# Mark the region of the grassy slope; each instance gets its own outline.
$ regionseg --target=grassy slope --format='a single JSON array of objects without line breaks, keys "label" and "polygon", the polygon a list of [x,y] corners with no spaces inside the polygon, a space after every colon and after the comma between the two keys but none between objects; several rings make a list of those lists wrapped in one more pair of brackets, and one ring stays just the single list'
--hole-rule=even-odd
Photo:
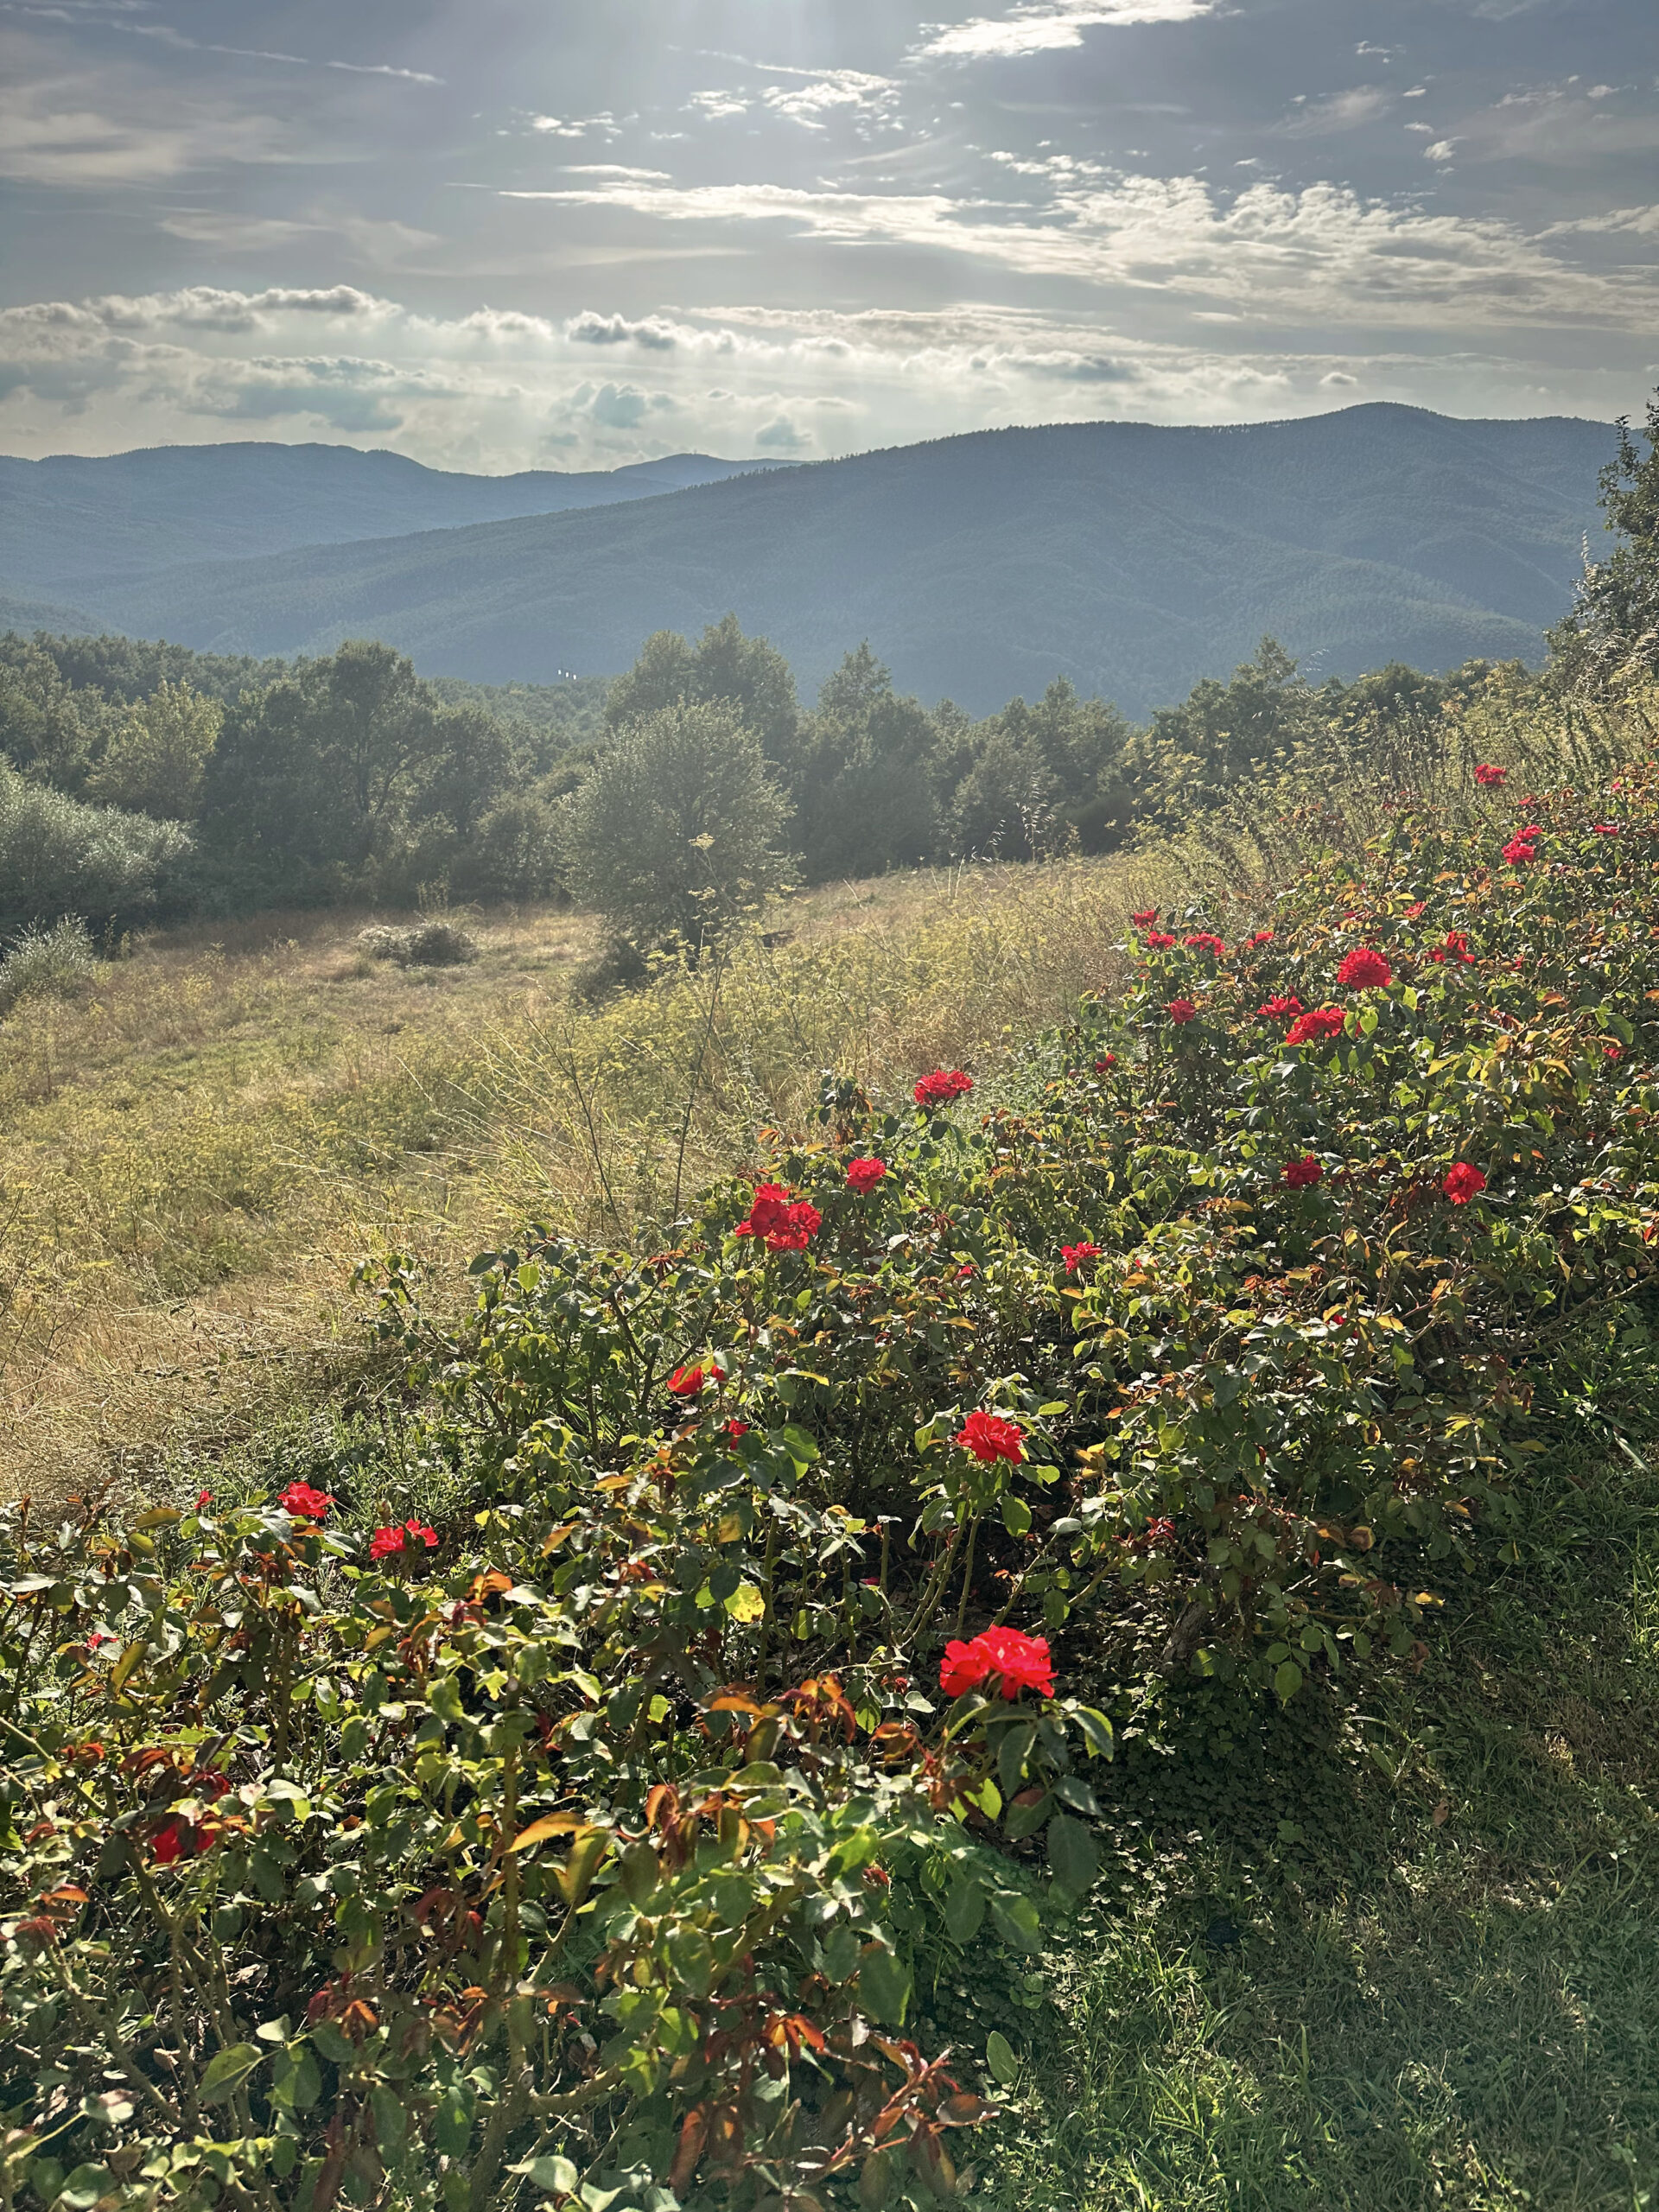
[{"label": "grassy slope", "polygon": [[569,976],[597,944],[591,918],[556,912],[491,916],[474,925],[484,956],[468,969],[406,972],[363,961],[353,941],[364,916],[290,916],[157,933],[74,1004],[25,1003],[6,1025],[0,1071],[0,1493],[53,1492],[151,1460],[181,1422],[220,1437],[309,1389],[308,1370],[351,1343],[351,1270],[365,1252],[393,1244],[450,1266],[533,1212],[582,1230],[614,1230],[672,1216],[676,1177],[686,1195],[747,1154],[756,1126],[794,1109],[832,1061],[878,1085],[948,1058],[992,1065],[1007,1040],[1057,1018],[1106,972],[1127,893],[1115,862],[914,874],[815,892],[781,916],[783,942],[748,947],[709,1006],[709,981],[670,972],[654,989],[588,1012],[570,1006]]},{"label": "grassy slope", "polygon": [[[1047,1957],[1015,2039],[1027,2060],[996,2141],[980,2160],[987,2197],[1000,2207],[1319,2212],[1546,2207],[1549,2212],[1638,2212],[1659,2187],[1659,1926],[1652,1911],[1659,1861],[1659,1658],[1652,1566],[1659,1480],[1586,1448],[1558,1455],[1531,1508],[1532,1566],[1505,1571],[1443,1621],[1421,1677],[1227,1730],[1220,1707],[1198,1696],[1161,1751],[1128,1758],[1115,1790],[1122,1858],[1065,1952]],[[971,2050],[1007,2018],[966,1981],[947,2017]]]}]

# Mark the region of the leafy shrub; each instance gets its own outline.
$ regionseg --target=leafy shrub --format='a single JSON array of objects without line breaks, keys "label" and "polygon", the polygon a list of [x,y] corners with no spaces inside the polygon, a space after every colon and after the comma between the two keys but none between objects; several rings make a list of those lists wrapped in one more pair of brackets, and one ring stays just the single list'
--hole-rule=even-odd
[{"label": "leafy shrub", "polygon": [[275,1498],[38,1530],[16,1512],[4,1535],[5,1975],[13,2201],[26,2204],[389,2202],[477,2207],[543,2198],[630,2211],[925,2203],[954,2193],[950,2133],[985,2111],[927,2052],[918,1993],[954,1947],[1025,1952],[1092,1881],[1098,1765],[1121,1724],[1206,1673],[1294,1697],[1330,1669],[1415,1662],[1442,1582],[1515,1543],[1507,1503],[1556,1417],[1611,1419],[1609,1340],[1641,1335],[1659,1224],[1659,1022],[1646,995],[1659,910],[1659,771],[1581,795],[1484,785],[1466,809],[1401,805],[1370,842],[1322,856],[1231,950],[1205,915],[1134,918],[1131,986],[1033,1048],[1024,1077],[988,1108],[961,1070],[936,1070],[898,1112],[830,1077],[811,1125],[773,1138],[752,1175],[713,1191],[674,1249],[643,1259],[542,1232],[476,1262],[477,1306],[460,1328],[433,1317],[408,1262],[369,1275],[407,1411],[401,1431],[317,1464]]},{"label": "leafy shrub", "polygon": [[68,913],[94,923],[135,920],[154,912],[179,892],[192,839],[181,825],[82,804],[29,782],[0,763],[0,925],[36,923]]},{"label": "leafy shrub", "polygon": [[359,932],[358,943],[372,958],[390,959],[400,965],[448,966],[469,963],[480,957],[475,941],[454,922],[430,917],[416,925],[402,929],[385,925],[372,925]]},{"label": "leafy shrub", "polygon": [[32,928],[21,932],[0,958],[0,1014],[4,1014],[25,998],[68,996],[96,977],[98,964],[97,950],[83,922],[68,917],[49,929]]}]

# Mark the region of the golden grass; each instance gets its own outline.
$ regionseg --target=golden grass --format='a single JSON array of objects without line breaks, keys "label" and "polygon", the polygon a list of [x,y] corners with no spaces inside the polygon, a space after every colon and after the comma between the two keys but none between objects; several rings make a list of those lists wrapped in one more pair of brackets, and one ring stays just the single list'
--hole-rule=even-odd
[{"label": "golden grass", "polygon": [[607,1236],[662,1232],[698,1186],[748,1157],[758,1126],[797,1119],[831,1065],[895,1096],[925,1066],[964,1061],[991,1077],[1013,1040],[1064,1014],[1084,989],[1109,982],[1124,912],[1140,891],[1123,861],[925,871],[801,894],[717,966],[664,968],[645,989],[588,1007],[572,999],[570,980],[600,941],[593,918],[554,910],[487,914],[469,923],[483,956],[470,967],[427,971],[366,963],[354,943],[363,914],[287,916],[157,933],[104,970],[92,993],[72,1002],[26,1001],[0,1031],[0,1495],[60,1495],[112,1474],[138,1475],[176,1440],[239,1436],[358,1357],[352,1274],[359,1260],[390,1248],[410,1251],[461,1281],[461,1260],[533,1217]]}]

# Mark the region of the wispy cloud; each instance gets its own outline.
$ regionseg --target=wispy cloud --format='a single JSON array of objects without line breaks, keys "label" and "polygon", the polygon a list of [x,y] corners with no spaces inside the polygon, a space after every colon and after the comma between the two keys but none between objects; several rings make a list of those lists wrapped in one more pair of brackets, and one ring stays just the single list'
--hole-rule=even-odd
[{"label": "wispy cloud", "polygon": [[1223,0],[1034,0],[999,17],[977,17],[953,26],[935,26],[918,51],[925,57],[968,60],[1020,56],[1080,46],[1086,29],[1183,22],[1218,13]]}]

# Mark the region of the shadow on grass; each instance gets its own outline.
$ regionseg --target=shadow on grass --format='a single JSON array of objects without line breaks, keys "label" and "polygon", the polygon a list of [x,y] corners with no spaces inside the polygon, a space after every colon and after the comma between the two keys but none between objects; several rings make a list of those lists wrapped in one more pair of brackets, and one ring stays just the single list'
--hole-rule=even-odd
[{"label": "shadow on grass", "polygon": [[1003,2119],[978,2148],[976,2200],[1015,2212],[1325,2212],[1542,2207],[1549,2212],[1637,2212],[1659,2197],[1659,1641],[1655,1636],[1659,1478],[1564,1453],[1543,1465],[1519,1540],[1525,1565],[1468,1578],[1465,1598],[1452,1592],[1420,1677],[1332,1687],[1277,1714],[1208,1685],[1183,1695],[1163,1743],[1130,1742],[1113,1774],[1108,1818],[1117,1855],[1065,1942],[1029,1974],[977,1967],[944,1977],[931,2007],[973,2077],[989,2028],[1000,2028],[1022,2057]]}]

